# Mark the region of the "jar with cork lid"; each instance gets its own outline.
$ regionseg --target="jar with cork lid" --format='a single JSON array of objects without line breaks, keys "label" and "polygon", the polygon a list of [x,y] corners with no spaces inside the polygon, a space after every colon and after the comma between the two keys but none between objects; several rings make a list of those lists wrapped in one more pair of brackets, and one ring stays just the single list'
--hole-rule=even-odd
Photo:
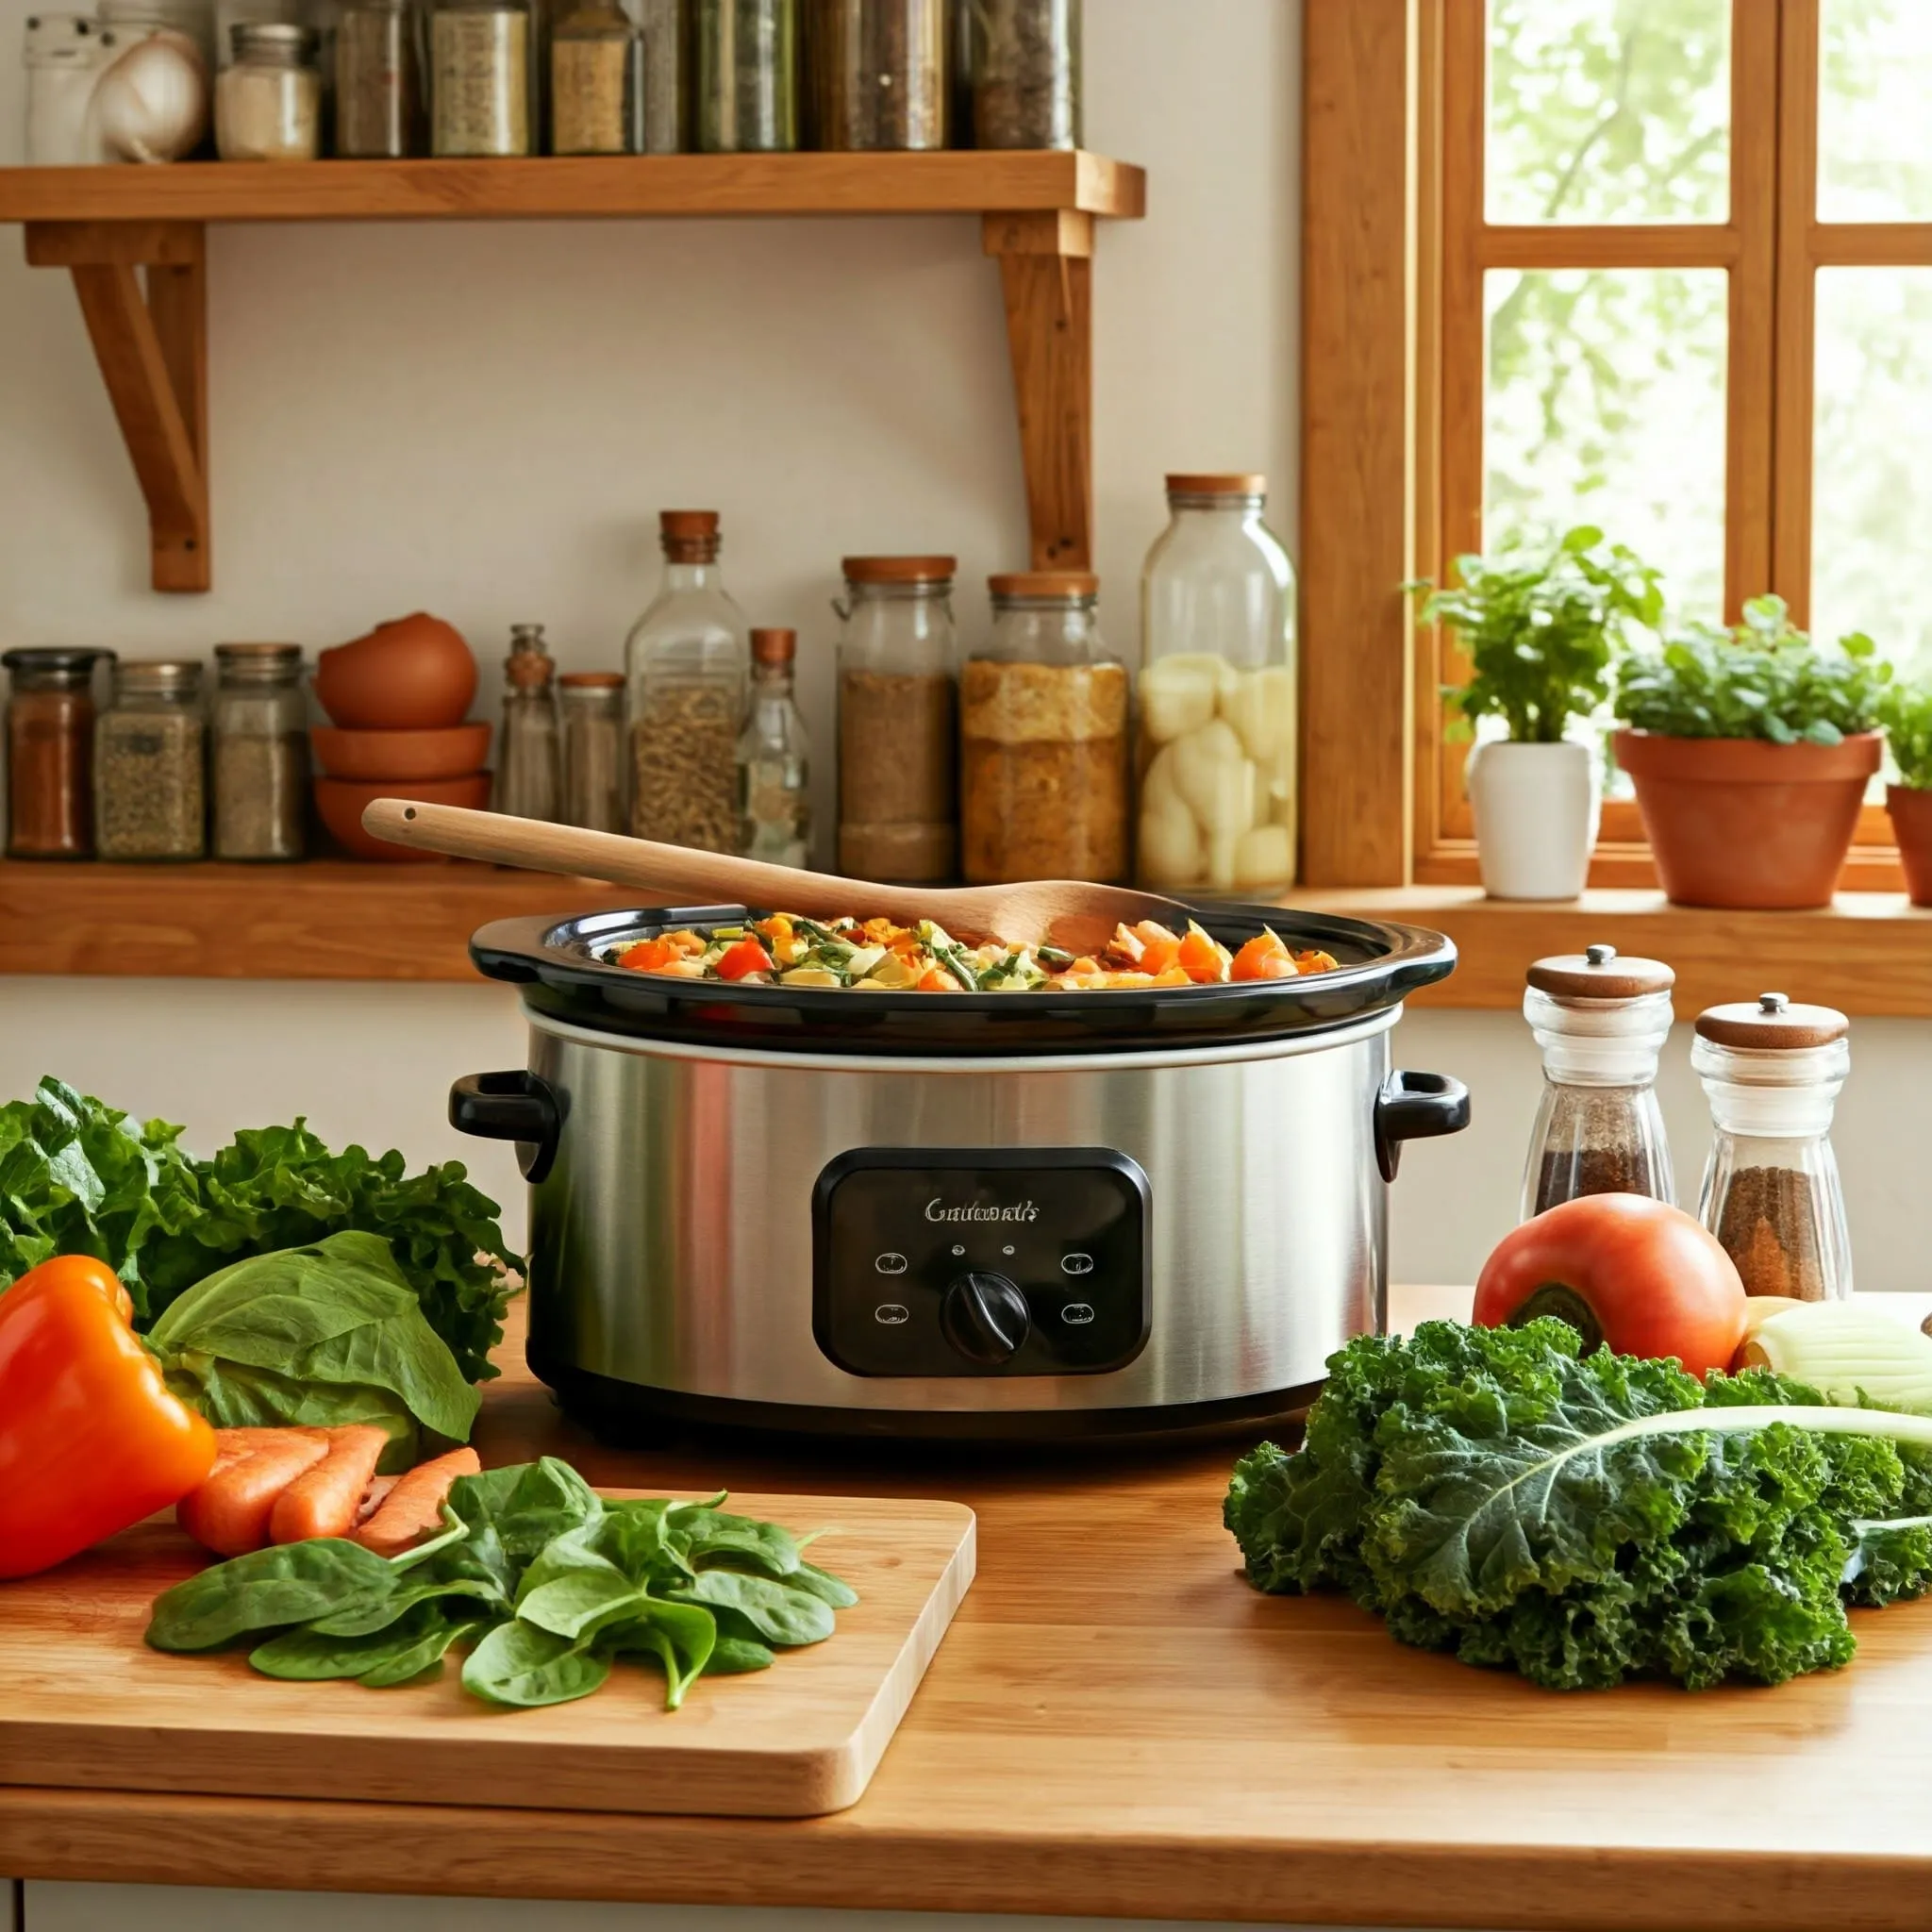
[{"label": "jar with cork lid", "polygon": [[1675,1204],[1674,1179],[1664,1124],[1655,1090],[1659,1055],[1673,1023],[1674,969],[1657,960],[1619,956],[1613,945],[1596,944],[1578,954],[1539,959],[1528,970],[1523,1010],[1543,1057],[1544,1090],[1531,1139],[1522,1197],[1524,1221],[1574,1197],[1609,1192],[1637,1193]]},{"label": "jar with cork lid", "polygon": [[558,713],[554,684],[556,666],[547,650],[541,624],[512,625],[510,651],[505,662],[506,689],[491,808],[501,813],[545,822],[557,822],[561,807]]},{"label": "jar with cork lid", "polygon": [[1849,1071],[1848,1020],[1831,1008],[1793,1004],[1783,992],[1763,992],[1757,1002],[1712,1007],[1698,1016],[1690,1059],[1710,1103],[1714,1133],[1700,1193],[1699,1215],[1737,1265],[1747,1294],[1817,1301],[1844,1299],[1852,1293],[1852,1257],[1841,1186],[1830,1138],[1836,1101]]},{"label": "jar with cork lid", "polygon": [[808,748],[805,726],[792,693],[797,638],[795,630],[773,627],[751,630],[752,680],[747,719],[738,743],[737,761],[741,824],[740,857],[797,868],[808,865],[809,849]]}]

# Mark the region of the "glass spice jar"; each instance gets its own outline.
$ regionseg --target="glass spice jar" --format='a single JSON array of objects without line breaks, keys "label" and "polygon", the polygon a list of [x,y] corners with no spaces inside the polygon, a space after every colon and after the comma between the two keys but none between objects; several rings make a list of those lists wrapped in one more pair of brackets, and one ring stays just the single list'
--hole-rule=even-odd
[{"label": "glass spice jar", "polygon": [[218,75],[215,91],[215,129],[218,153],[224,161],[310,160],[319,157],[321,134],[321,78],[311,63],[316,38],[307,26],[285,23],[242,21],[232,25],[233,61]]},{"label": "glass spice jar", "polygon": [[1674,1176],[1656,1087],[1659,1055],[1673,1023],[1674,970],[1656,959],[1619,957],[1612,945],[1591,945],[1582,954],[1541,958],[1529,968],[1523,1009],[1542,1055],[1544,1089],[1531,1139],[1522,1197],[1522,1218],[1525,1221],[1563,1202],[1585,1195],[1616,1192],[1643,1194],[1674,1205]]},{"label": "glass spice jar", "polygon": [[688,59],[682,0],[635,0],[641,63],[641,152],[651,154],[675,154],[687,150],[688,142]]},{"label": "glass spice jar", "polygon": [[216,646],[217,682],[210,716],[213,856],[221,860],[290,861],[304,857],[309,774],[306,704],[300,681],[303,665],[301,646],[291,643],[229,643]]},{"label": "glass spice jar", "polygon": [[96,850],[101,859],[179,860],[201,858],[206,853],[205,729],[200,702],[201,664],[193,660],[133,659],[116,665],[114,701],[96,722],[93,772]]},{"label": "glass spice jar", "polygon": [[1696,1021],[1691,1060],[1710,1104],[1715,1133],[1700,1192],[1699,1216],[1737,1264],[1747,1294],[1821,1301],[1848,1298],[1853,1287],[1852,1256],[1841,1185],[1829,1135],[1837,1098],[1849,1071],[1848,1020],[1830,1008],[1794,1005],[1782,992],[1765,992],[1757,1003],[1708,1008]]},{"label": "glass spice jar", "polygon": [[947,20],[945,0],[818,0],[810,17],[810,58],[818,148],[840,151],[944,149],[948,142]]},{"label": "glass spice jar", "polygon": [[737,747],[738,792],[741,826],[739,854],[742,857],[799,869],[808,865],[809,845],[808,748],[805,726],[792,693],[797,632],[785,628],[755,628],[749,633],[753,668],[748,715]]},{"label": "glass spice jar", "polygon": [[833,608],[845,622],[838,648],[839,870],[849,876],[894,883],[936,884],[954,878],[958,861],[957,789],[957,639],[951,598],[957,560],[950,557],[849,557],[842,562],[848,596]]},{"label": "glass spice jar", "polygon": [[95,711],[92,691],[93,666],[103,658],[112,661],[112,652],[90,649],[22,648],[9,651],[0,660],[11,678],[6,720],[8,779],[7,855],[18,858],[83,859],[93,856],[92,774]]},{"label": "glass spice jar", "polygon": [[423,88],[417,43],[416,16],[408,0],[357,0],[340,12],[335,34],[335,155],[350,158],[397,158],[422,155],[425,146]]},{"label": "glass spice jar", "polygon": [[624,794],[624,676],[616,672],[568,673],[559,678],[562,768],[561,823],[619,835],[625,831]]},{"label": "glass spice jar", "polygon": [[1081,0],[965,0],[973,17],[974,132],[975,144],[982,149],[1074,149],[1082,143],[1082,29]]},{"label": "glass spice jar", "polygon": [[529,7],[513,0],[435,0],[430,25],[431,70],[431,147],[437,157],[518,157],[531,154],[532,16]]},{"label": "glass spice jar", "polygon": [[1129,870],[1129,674],[1101,638],[1095,622],[1098,578],[1075,571],[996,575],[989,579],[993,616],[991,635],[962,667],[960,678],[960,828],[963,875],[971,884],[1041,878],[1122,882]]},{"label": "glass spice jar", "polygon": [[800,92],[798,0],[691,0],[691,77],[694,146],[697,152],[790,152],[798,148]]},{"label": "glass spice jar", "polygon": [[629,696],[631,830],[634,836],[725,854],[738,850],[735,749],[743,718],[748,653],[744,615],[724,589],[717,563],[720,542],[718,513],[708,510],[666,510],[659,515],[665,567],[662,589],[630,632],[625,646]]},{"label": "glass spice jar", "polygon": [[555,24],[550,42],[550,151],[557,155],[621,155],[641,152],[641,88],[639,63],[643,50],[640,33],[614,0],[583,0]]},{"label": "glass spice jar", "polygon": [[497,813],[555,823],[561,808],[558,714],[554,683],[556,666],[546,648],[541,624],[519,624],[511,626],[511,648],[505,664],[506,685],[491,807]]}]

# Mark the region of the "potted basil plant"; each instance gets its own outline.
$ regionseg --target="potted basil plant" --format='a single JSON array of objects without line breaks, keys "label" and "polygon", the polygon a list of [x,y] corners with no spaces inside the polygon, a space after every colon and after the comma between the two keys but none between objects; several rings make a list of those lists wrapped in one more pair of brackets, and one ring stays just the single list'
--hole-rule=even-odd
[{"label": "potted basil plant", "polygon": [[1911,904],[1932,908],[1932,682],[1900,683],[1885,692],[1879,710],[1900,782],[1887,788],[1887,806],[1894,829]]},{"label": "potted basil plant", "polygon": [[1483,887],[1491,896],[1510,899],[1574,899],[1583,891],[1600,818],[1601,785],[1595,746],[1569,736],[1573,721],[1588,718],[1608,696],[1611,659],[1628,623],[1656,627],[1663,605],[1657,573],[1625,548],[1607,543],[1600,528],[1579,525],[1544,550],[1512,544],[1491,555],[1457,558],[1455,586],[1432,591],[1421,611],[1423,622],[1446,624],[1456,632],[1473,665],[1468,683],[1444,690],[1464,737],[1486,717],[1503,721],[1507,738],[1478,738],[1466,769]]},{"label": "potted basil plant", "polygon": [[1703,625],[1622,664],[1617,679],[1615,757],[1632,779],[1663,888],[1676,904],[1740,908],[1798,908],[1828,905],[1852,840],[1867,785],[1881,762],[1879,705],[1891,674],[1869,637],[1853,633],[1827,652],[1790,625],[1783,599],[1767,595],[1748,603],[1735,630]]}]

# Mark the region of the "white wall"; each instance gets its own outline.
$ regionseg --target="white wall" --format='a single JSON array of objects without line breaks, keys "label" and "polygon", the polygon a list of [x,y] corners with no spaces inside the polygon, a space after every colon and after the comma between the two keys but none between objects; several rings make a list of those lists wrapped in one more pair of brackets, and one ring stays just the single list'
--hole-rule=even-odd
[{"label": "white wall", "polygon": [[[203,599],[149,594],[142,509],[64,277],[0,256],[0,641],[203,652],[220,638],[295,637],[318,648],[418,605],[452,617],[492,660],[512,619],[546,620],[565,666],[609,665],[654,583],[653,514],[660,505],[711,503],[725,513],[727,577],[756,620],[800,626],[807,709],[826,747],[835,562],[846,550],[952,549],[961,558],[966,621],[980,621],[983,574],[1024,559],[1024,519],[996,276],[973,220],[266,227],[212,232],[210,342],[217,590]],[[1150,218],[1105,229],[1095,268],[1098,553],[1108,626],[1132,641],[1138,561],[1159,526],[1164,469],[1262,466],[1277,480],[1271,520],[1294,537],[1297,14],[1295,0],[1090,0],[1089,139],[1150,168]],[[136,1111],[183,1120],[203,1149],[239,1126],[308,1113],[325,1135],[474,1159],[486,1185],[513,1192],[508,1156],[458,1141],[441,1123],[450,1077],[522,1058],[512,1002],[498,989],[0,980],[0,1096],[52,1069]],[[1407,1280],[1467,1280],[1510,1215],[1538,1077],[1526,1033],[1509,1015],[1414,1015],[1399,1035],[1406,1062],[1462,1074],[1477,1091],[1479,1127],[1457,1144],[1414,1150],[1396,1197],[1395,1269]],[[1923,1286],[1909,1104],[1932,1080],[1932,1027],[1866,1024],[1842,1119],[1847,1183],[1867,1284]],[[1692,1181],[1705,1122],[1674,1047],[1671,1122]],[[0,152],[19,126],[19,71],[0,58]],[[0,49],[16,44],[29,0],[0,0]]]}]

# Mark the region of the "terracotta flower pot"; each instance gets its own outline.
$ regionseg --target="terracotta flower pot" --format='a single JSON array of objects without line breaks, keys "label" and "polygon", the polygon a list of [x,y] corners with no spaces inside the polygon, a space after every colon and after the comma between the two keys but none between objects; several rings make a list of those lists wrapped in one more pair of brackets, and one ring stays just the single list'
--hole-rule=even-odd
[{"label": "terracotta flower pot", "polygon": [[1894,829],[1910,903],[1922,907],[1932,907],[1932,790],[1888,786],[1887,806]]},{"label": "terracotta flower pot", "polygon": [[1827,906],[1851,843],[1867,784],[1880,763],[1882,738],[1877,732],[1852,735],[1837,745],[1778,744],[1754,740],[1695,740],[1625,729],[1614,735],[1617,761],[1631,777],[1664,891],[1674,903],[1715,908],[1778,909]]}]

